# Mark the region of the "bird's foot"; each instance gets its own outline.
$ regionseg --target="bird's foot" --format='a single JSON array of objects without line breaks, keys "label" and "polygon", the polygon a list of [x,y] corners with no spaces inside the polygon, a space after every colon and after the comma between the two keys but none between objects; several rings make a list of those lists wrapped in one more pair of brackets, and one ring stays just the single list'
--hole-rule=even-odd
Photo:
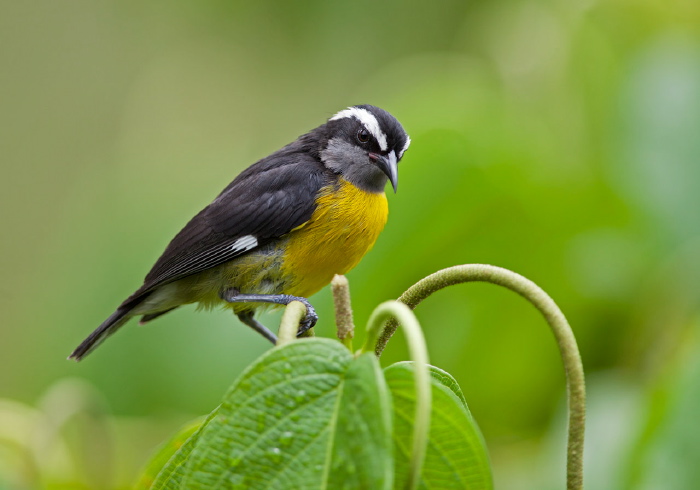
[{"label": "bird's foot", "polygon": [[306,314],[304,318],[300,323],[300,327],[297,332],[297,337],[299,337],[306,333],[309,330],[314,327],[318,320],[318,316],[314,308],[306,298],[302,297],[290,296],[288,295],[289,300],[287,304],[293,301],[298,301],[304,304],[306,308]]},{"label": "bird's foot", "polygon": [[315,325],[318,319],[317,315],[314,308],[306,298],[302,297],[281,294],[275,295],[253,294],[241,294],[239,290],[235,289],[229,289],[222,292],[220,296],[225,301],[231,303],[265,303],[283,305],[287,305],[293,301],[298,301],[304,304],[306,308],[306,314],[304,318],[300,323],[297,333],[297,337],[301,336]]}]

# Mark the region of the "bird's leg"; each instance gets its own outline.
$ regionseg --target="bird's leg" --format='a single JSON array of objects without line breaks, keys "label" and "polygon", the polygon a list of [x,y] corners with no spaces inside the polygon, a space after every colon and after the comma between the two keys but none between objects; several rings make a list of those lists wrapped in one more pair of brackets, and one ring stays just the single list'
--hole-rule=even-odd
[{"label": "bird's leg", "polygon": [[276,345],[277,341],[277,336],[261,323],[257,321],[254,317],[254,312],[249,310],[241,313],[237,315],[241,322],[247,325],[260,334],[274,345]]},{"label": "bird's leg", "polygon": [[289,295],[280,294],[276,295],[252,294],[242,294],[236,289],[229,289],[221,293],[221,298],[230,303],[247,303],[252,302],[278,304],[279,305],[287,305],[293,301],[298,301],[304,304],[306,308],[306,316],[300,323],[297,333],[297,337],[302,335],[316,324],[318,317],[313,307],[306,298]]},{"label": "bird's leg", "polygon": [[[266,339],[270,341],[275,346],[277,342],[277,336],[261,323],[254,318],[254,310],[247,310],[240,313],[236,314],[240,321],[250,327],[255,331],[262,335]],[[235,302],[228,299],[239,295],[240,291],[234,288],[224,290],[220,291],[219,295],[222,300],[229,302]]]}]

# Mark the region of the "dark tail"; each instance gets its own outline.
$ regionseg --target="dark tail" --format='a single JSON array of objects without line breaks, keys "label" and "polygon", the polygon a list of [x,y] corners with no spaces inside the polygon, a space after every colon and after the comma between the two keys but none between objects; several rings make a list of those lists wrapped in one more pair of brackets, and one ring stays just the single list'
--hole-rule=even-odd
[{"label": "dark tail", "polygon": [[133,307],[120,307],[111,315],[95,330],[72,352],[68,359],[72,359],[79,361],[91,352],[108,337],[118,330],[130,318],[129,314]]}]

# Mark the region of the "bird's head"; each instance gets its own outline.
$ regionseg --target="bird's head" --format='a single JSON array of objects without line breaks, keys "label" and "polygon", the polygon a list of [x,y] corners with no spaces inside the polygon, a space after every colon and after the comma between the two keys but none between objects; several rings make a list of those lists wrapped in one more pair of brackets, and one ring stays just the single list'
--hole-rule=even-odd
[{"label": "bird's head", "polygon": [[329,119],[325,127],[328,136],[320,153],[322,162],[330,169],[339,174],[357,187],[370,192],[382,192],[387,181],[391,181],[395,193],[397,188],[397,165],[410,144],[410,139],[399,122],[390,114],[382,109],[369,105],[357,105],[341,111]]}]

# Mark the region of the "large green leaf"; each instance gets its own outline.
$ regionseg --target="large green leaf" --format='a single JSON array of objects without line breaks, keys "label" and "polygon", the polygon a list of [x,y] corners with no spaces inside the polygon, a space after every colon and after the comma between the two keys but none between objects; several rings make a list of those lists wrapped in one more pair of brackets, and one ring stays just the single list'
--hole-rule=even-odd
[{"label": "large green leaf", "polygon": [[[464,397],[456,381],[448,373],[431,366],[432,407],[429,442],[418,488],[431,489],[493,489],[493,483],[488,455],[483,438],[467,407]],[[407,478],[413,428],[413,421],[415,410],[415,385],[412,363],[397,363],[385,369],[386,382],[393,398],[395,463],[396,467],[394,489],[403,489]]]},{"label": "large green leaf", "polygon": [[182,465],[189,455],[197,439],[196,434],[201,428],[205,422],[201,417],[185,426],[159,448],[144,470],[142,475],[133,490],[139,490],[153,488],[177,488],[179,481],[176,473],[182,469]]},{"label": "large green leaf", "polygon": [[376,358],[370,353],[354,359],[348,350],[336,341],[308,338],[269,351],[241,375],[218,408],[210,416],[204,426],[185,443],[162,470],[152,488],[239,488],[243,489],[362,488],[380,489],[392,487],[393,479],[390,404],[384,380]]},{"label": "large green leaf", "polygon": [[338,417],[335,427],[332,461],[333,466],[328,476],[326,487],[332,489],[371,489],[392,489],[394,474],[393,461],[393,445],[391,435],[391,426],[392,422],[389,393],[378,360],[374,354],[369,352],[360,356],[352,364],[345,375],[345,384],[337,411]]}]

